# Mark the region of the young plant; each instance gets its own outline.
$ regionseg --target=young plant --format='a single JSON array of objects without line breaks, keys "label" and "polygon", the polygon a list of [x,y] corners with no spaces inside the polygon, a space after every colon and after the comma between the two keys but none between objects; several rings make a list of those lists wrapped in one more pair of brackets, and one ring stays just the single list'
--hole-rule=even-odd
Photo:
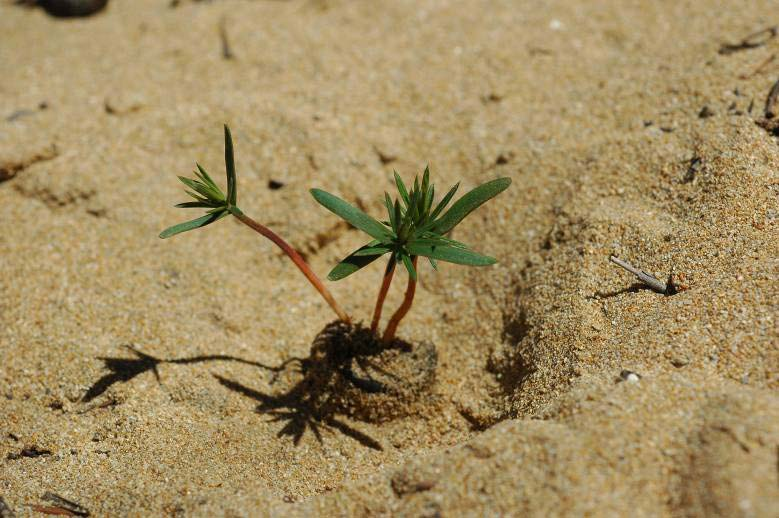
[{"label": "young plant", "polygon": [[178,178],[190,189],[186,192],[195,200],[175,205],[180,208],[202,208],[207,209],[204,216],[167,228],[158,236],[164,239],[183,232],[207,226],[229,215],[234,216],[241,222],[276,244],[294,263],[335,312],[339,319],[346,322],[350,321],[348,315],[340,308],[331,294],[298,252],[278,235],[268,228],[245,215],[237,206],[237,186],[232,137],[229,127],[224,125],[225,143],[225,154],[227,185],[227,195],[222,191],[201,166],[197,163],[196,180],[180,176]]},{"label": "young plant", "polygon": [[328,275],[328,279],[333,281],[342,279],[361,269],[385,254],[390,255],[374,310],[371,327],[373,333],[377,332],[383,305],[393,277],[396,263],[403,263],[409,275],[405,296],[401,305],[391,317],[381,339],[386,343],[393,341],[398,325],[410,309],[413,302],[418,277],[417,260],[419,256],[427,257],[431,265],[437,270],[437,260],[472,266],[484,266],[494,264],[496,260],[473,251],[466,245],[445,236],[475,209],[507,188],[512,181],[508,178],[500,178],[486,183],[470,191],[454,203],[447,211],[443,212],[457,191],[459,183],[452,187],[438,204],[433,205],[435,188],[429,182],[429,169],[425,168],[421,184],[416,176],[410,193],[399,175],[395,172],[395,180],[400,199],[393,200],[385,192],[385,204],[389,218],[381,223],[338,197],[318,189],[312,189],[311,193],[317,202],[374,239],[353,252],[339,263]]}]

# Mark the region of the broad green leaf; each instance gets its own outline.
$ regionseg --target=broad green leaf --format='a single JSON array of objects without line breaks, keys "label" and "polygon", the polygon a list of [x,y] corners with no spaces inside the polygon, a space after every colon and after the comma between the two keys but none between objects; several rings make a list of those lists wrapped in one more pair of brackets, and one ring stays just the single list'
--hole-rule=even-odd
[{"label": "broad green leaf", "polygon": [[402,200],[404,203],[407,209],[409,205],[409,196],[406,187],[401,178],[396,171],[393,171],[396,184],[397,187]]},{"label": "broad green leaf", "polygon": [[409,274],[411,278],[415,281],[417,280],[417,273],[412,261],[410,257],[406,254],[402,254],[401,257],[403,263]]},{"label": "broad green leaf", "polygon": [[432,245],[414,242],[406,246],[406,248],[410,254],[424,256],[430,258],[453,263],[474,266],[485,266],[497,263],[496,259],[479,254],[471,250],[444,245]]},{"label": "broad green leaf", "polygon": [[165,239],[174,235],[208,225],[218,220],[227,215],[227,211],[223,211],[213,214],[208,214],[199,218],[172,226],[160,233],[159,237]]},{"label": "broad green leaf", "polygon": [[437,233],[444,234],[448,232],[464,219],[470,213],[481,205],[495,196],[507,188],[511,182],[510,178],[505,177],[499,179],[493,180],[475,188],[466,194],[456,202],[452,206],[435,224],[431,229]]},{"label": "broad green leaf", "polygon": [[361,251],[370,247],[368,244],[355,251],[345,258],[337,265],[332,269],[328,275],[328,280],[333,281],[341,280],[371,263],[380,257],[380,255],[372,255],[366,256],[356,255]]},{"label": "broad green leaf", "polygon": [[369,216],[359,209],[349,204],[336,196],[319,189],[311,189],[310,191],[315,200],[332,212],[344,219],[355,227],[367,233],[372,237],[381,241],[385,241],[389,235],[387,228],[379,222]]},{"label": "broad green leaf", "polygon": [[230,128],[225,123],[224,127],[225,141],[225,157],[227,181],[227,200],[229,205],[237,205],[237,188],[236,173],[234,159],[233,143]]}]

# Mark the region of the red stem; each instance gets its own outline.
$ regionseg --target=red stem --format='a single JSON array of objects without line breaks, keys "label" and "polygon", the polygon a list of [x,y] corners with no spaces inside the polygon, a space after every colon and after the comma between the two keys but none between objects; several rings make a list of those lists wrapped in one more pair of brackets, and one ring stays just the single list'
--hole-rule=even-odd
[{"label": "red stem", "polygon": [[231,211],[233,215],[246,225],[270,240],[280,248],[294,263],[335,312],[340,320],[347,322],[351,321],[348,315],[340,308],[331,294],[305,261],[300,254],[278,235],[268,228],[250,218],[238,210]]},{"label": "red stem", "polygon": [[381,315],[384,302],[394,274],[396,260],[394,255],[392,255],[387,265],[381,287],[376,302],[371,325],[371,331],[375,334],[377,331]]},{"label": "red stem", "polygon": [[[385,343],[389,343],[394,339],[397,328],[400,322],[405,316],[411,308],[414,298],[417,281],[409,275],[407,287],[404,299],[401,305],[391,318],[385,330],[382,340]],[[417,256],[412,256],[412,263],[416,271],[417,265]]]}]

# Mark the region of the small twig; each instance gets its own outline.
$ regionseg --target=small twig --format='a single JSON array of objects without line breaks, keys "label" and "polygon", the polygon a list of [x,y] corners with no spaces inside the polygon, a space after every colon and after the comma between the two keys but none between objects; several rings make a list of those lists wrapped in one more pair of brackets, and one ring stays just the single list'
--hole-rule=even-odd
[{"label": "small twig", "polygon": [[77,503],[64,498],[51,492],[47,492],[43,495],[42,499],[53,503],[53,506],[30,505],[32,509],[43,514],[67,516],[73,516],[86,517],[90,516],[90,511]]},{"label": "small twig", "polygon": [[766,67],[776,59],[776,54],[771,54],[756,67],[752,72],[744,74],[739,75],[739,79],[748,79],[757,75],[763,71]]},{"label": "small twig", "polygon": [[723,44],[718,51],[720,55],[728,55],[737,52],[761,47],[776,36],[778,31],[777,26],[773,26],[761,30],[751,34],[742,39],[742,41],[736,44]]},{"label": "small twig", "polygon": [[779,80],[777,80],[772,87],[768,95],[765,104],[764,113],[765,119],[770,119],[774,118],[777,114],[777,110],[775,109],[777,102],[779,99]]},{"label": "small twig", "polygon": [[225,60],[232,60],[235,56],[230,46],[226,26],[226,16],[224,16],[220,19],[219,26],[219,35],[221,43],[222,55]]},{"label": "small twig", "polygon": [[666,283],[658,279],[653,275],[634,267],[630,264],[612,255],[608,258],[612,262],[635,275],[638,279],[649,287],[654,291],[663,294],[668,294],[668,287]]}]

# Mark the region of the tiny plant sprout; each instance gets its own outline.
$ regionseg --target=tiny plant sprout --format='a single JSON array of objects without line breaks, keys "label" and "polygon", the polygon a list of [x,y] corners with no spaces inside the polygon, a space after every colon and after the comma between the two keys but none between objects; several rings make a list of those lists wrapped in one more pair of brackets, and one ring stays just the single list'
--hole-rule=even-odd
[{"label": "tiny plant sprout", "polygon": [[500,178],[480,185],[463,196],[444,212],[457,191],[459,184],[452,187],[439,203],[434,205],[434,187],[429,181],[429,168],[425,168],[421,183],[416,176],[412,189],[408,190],[399,175],[395,172],[395,181],[399,196],[393,201],[387,192],[384,198],[388,219],[380,222],[340,198],[319,189],[312,189],[311,193],[317,202],[372,238],[370,242],[350,254],[331,270],[328,280],[340,280],[363,268],[385,254],[390,255],[375,306],[371,326],[372,332],[377,333],[383,305],[392,280],[396,263],[402,263],[409,275],[405,296],[401,305],[391,317],[381,338],[387,344],[394,339],[398,325],[411,308],[418,278],[417,261],[418,256],[427,257],[432,267],[437,270],[437,260],[471,266],[486,266],[496,263],[495,259],[473,251],[466,245],[445,236],[471,212],[506,189],[511,183],[510,178]]},{"label": "tiny plant sprout", "polygon": [[180,208],[202,208],[207,210],[205,215],[195,219],[169,227],[158,236],[163,239],[188,231],[207,226],[231,214],[247,226],[270,240],[282,250],[294,263],[335,312],[339,319],[346,322],[350,321],[348,315],[340,308],[331,294],[298,252],[273,231],[245,215],[237,205],[237,184],[232,139],[230,130],[226,124],[224,128],[225,142],[225,154],[227,185],[227,195],[223,192],[211,178],[204,168],[197,164],[196,179],[179,176],[180,181],[188,188],[187,194],[195,200],[175,205]]}]

